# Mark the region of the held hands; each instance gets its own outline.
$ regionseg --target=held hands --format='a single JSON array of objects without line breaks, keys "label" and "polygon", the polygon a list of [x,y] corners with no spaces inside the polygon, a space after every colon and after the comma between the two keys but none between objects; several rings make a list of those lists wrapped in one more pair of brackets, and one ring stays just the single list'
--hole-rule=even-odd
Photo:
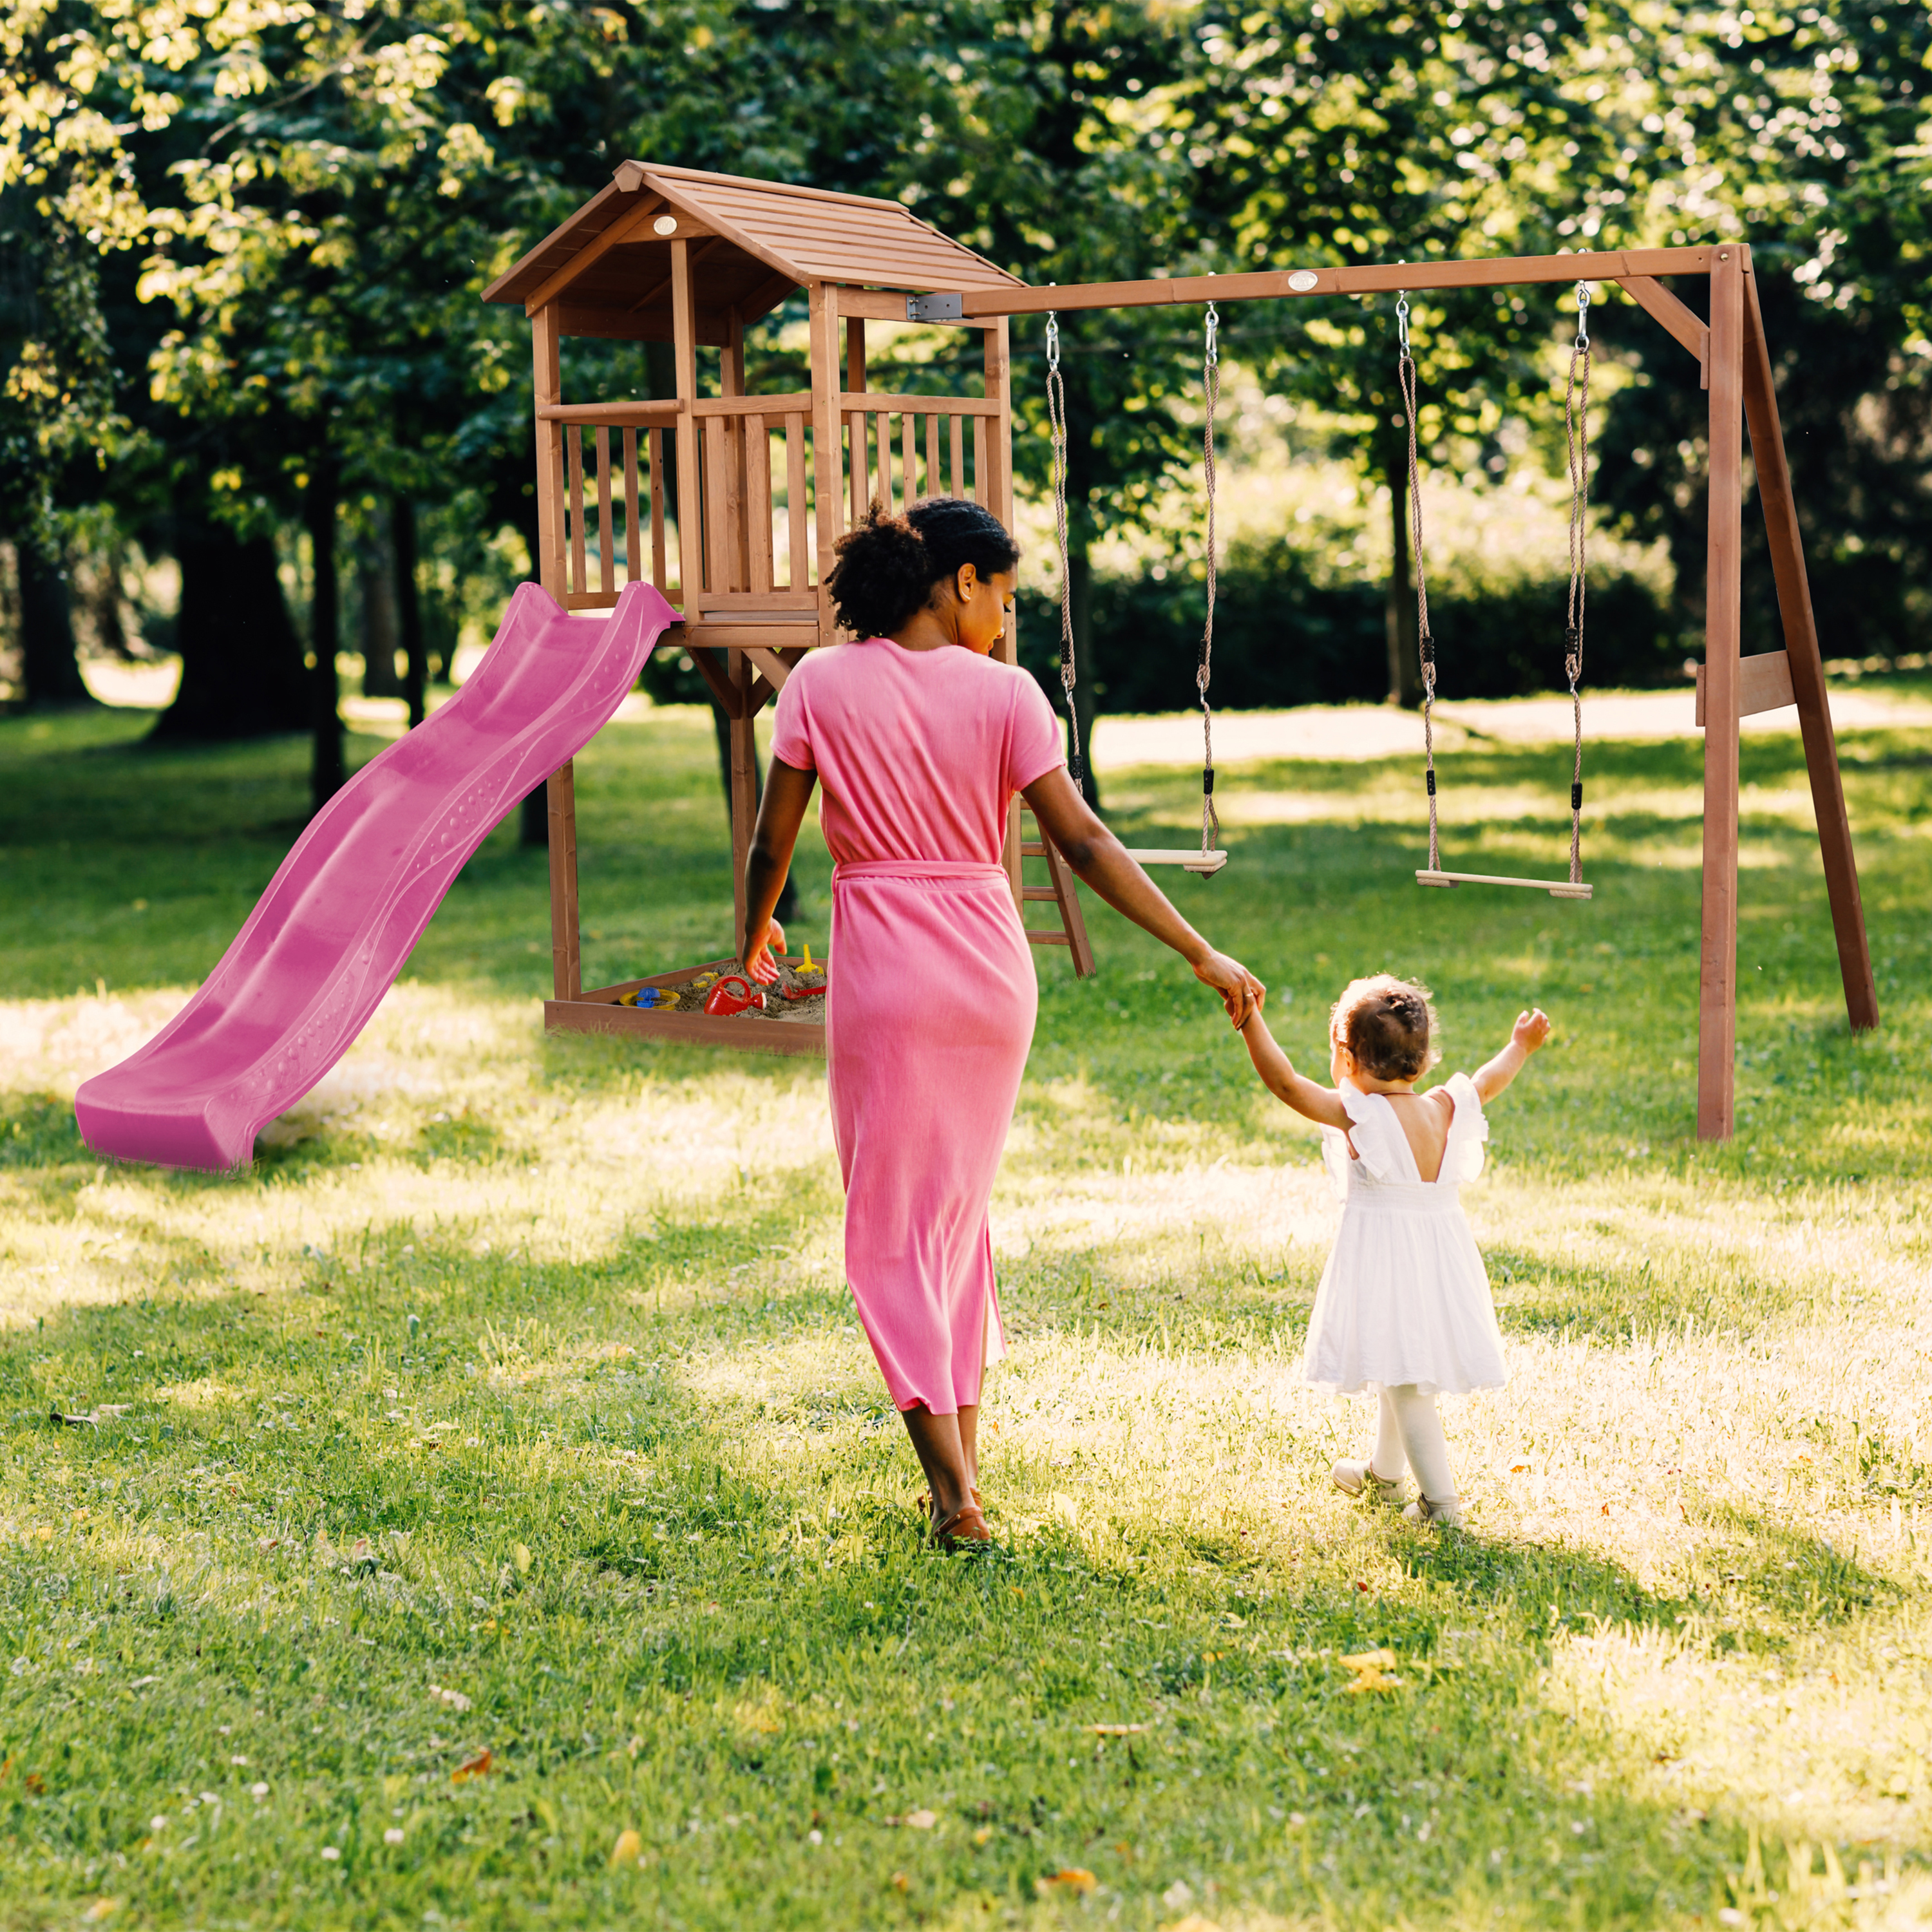
[{"label": "held hands", "polygon": [[767,986],[775,983],[778,977],[778,970],[770,956],[770,948],[775,946],[782,956],[786,947],[785,934],[782,926],[776,919],[767,920],[762,935],[744,948],[741,961],[743,971],[756,985]]},{"label": "held hands", "polygon": [[1262,1007],[1266,996],[1266,987],[1236,960],[1218,952],[1212,952],[1192,968],[1198,979],[1220,994],[1232,1025],[1238,1030]]},{"label": "held hands", "polygon": [[1527,1054],[1534,1053],[1547,1042],[1552,1025],[1547,1016],[1540,1009],[1520,1012],[1512,1030],[1511,1043]]}]

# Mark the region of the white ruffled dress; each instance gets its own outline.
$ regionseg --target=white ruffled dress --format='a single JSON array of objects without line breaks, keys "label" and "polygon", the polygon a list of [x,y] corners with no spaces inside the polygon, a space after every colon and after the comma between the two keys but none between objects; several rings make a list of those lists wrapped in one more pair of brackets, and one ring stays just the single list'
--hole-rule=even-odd
[{"label": "white ruffled dress", "polygon": [[1502,1387],[1505,1379],[1499,1331],[1485,1267],[1460,1203],[1459,1186],[1480,1174],[1489,1128],[1472,1079],[1459,1072],[1446,1083],[1455,1103],[1438,1179],[1424,1183],[1396,1112],[1386,1096],[1365,1094],[1345,1079],[1339,1089],[1351,1130],[1322,1129],[1324,1158],[1343,1210],[1340,1229],[1316,1295],[1304,1356],[1306,1381],[1342,1392],[1414,1384],[1424,1394]]}]

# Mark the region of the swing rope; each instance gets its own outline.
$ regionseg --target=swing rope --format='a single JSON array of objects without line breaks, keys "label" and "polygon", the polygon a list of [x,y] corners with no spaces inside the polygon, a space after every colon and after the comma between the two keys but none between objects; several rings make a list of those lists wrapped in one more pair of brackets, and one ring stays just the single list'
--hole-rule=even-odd
[{"label": "swing rope", "polygon": [[[1396,316],[1399,349],[1398,381],[1405,407],[1408,443],[1408,484],[1418,612],[1418,647],[1422,690],[1429,829],[1428,870],[1440,872],[1437,780],[1433,760],[1432,711],[1436,687],[1435,654],[1428,610],[1417,428],[1417,371],[1410,343],[1408,303],[1406,291],[1399,291]],[[1573,849],[1573,877],[1576,862]]]},{"label": "swing rope", "polygon": [[1582,794],[1582,741],[1580,686],[1582,664],[1586,588],[1586,550],[1588,449],[1588,394],[1591,363],[1591,342],[1586,326],[1590,297],[1586,284],[1576,284],[1577,328],[1571,348],[1565,400],[1566,434],[1572,495],[1569,531],[1570,581],[1567,614],[1566,673],[1573,704],[1574,748],[1571,794],[1572,830],[1570,850],[1570,884],[1581,884],[1580,844]]},{"label": "swing rope", "polygon": [[1206,310],[1204,367],[1205,413],[1203,447],[1207,514],[1206,545],[1207,606],[1196,674],[1196,686],[1203,718],[1204,740],[1203,794],[1201,850],[1204,860],[1219,842],[1220,830],[1214,798],[1214,780],[1211,736],[1213,718],[1209,694],[1216,586],[1216,470],[1215,430],[1219,391],[1218,314],[1211,302]]},{"label": "swing rope", "polygon": [[1066,488],[1068,470],[1068,442],[1064,379],[1060,368],[1059,328],[1055,313],[1048,312],[1046,333],[1048,370],[1046,389],[1051,446],[1050,470],[1057,539],[1061,565],[1060,604],[1060,680],[1066,706],[1070,742],[1069,772],[1076,790],[1084,791],[1078,719],[1076,700],[1076,670],[1071,601]]}]

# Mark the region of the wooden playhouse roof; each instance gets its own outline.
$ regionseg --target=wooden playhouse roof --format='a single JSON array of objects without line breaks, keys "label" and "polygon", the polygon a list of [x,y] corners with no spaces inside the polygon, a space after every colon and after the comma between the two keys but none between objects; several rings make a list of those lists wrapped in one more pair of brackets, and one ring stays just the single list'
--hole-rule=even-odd
[{"label": "wooden playhouse roof", "polygon": [[769,313],[799,287],[824,281],[917,292],[1013,287],[1018,279],[922,220],[898,202],[628,160],[616,170],[612,182],[484,290],[485,301],[524,303],[529,310],[557,299],[563,334],[668,340],[671,335],[670,242],[676,237],[693,241],[692,278],[700,340],[723,342],[734,307],[746,323]]}]

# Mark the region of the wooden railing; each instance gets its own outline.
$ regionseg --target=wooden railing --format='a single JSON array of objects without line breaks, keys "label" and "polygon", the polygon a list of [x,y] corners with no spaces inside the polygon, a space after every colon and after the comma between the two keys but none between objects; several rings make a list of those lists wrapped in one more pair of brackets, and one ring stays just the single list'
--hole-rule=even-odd
[{"label": "wooden railing", "polygon": [[[807,616],[816,622],[820,574],[814,430],[809,391],[699,399],[686,410],[674,401],[640,400],[542,406],[538,417],[560,425],[563,442],[562,576],[567,607],[587,610],[614,606],[625,583],[648,580],[688,611]],[[872,500],[899,511],[922,496],[944,494],[993,501],[999,404],[982,398],[850,392],[837,398],[842,428],[833,527],[859,520]],[[678,436],[696,437],[700,513],[688,550],[678,501]]]}]

